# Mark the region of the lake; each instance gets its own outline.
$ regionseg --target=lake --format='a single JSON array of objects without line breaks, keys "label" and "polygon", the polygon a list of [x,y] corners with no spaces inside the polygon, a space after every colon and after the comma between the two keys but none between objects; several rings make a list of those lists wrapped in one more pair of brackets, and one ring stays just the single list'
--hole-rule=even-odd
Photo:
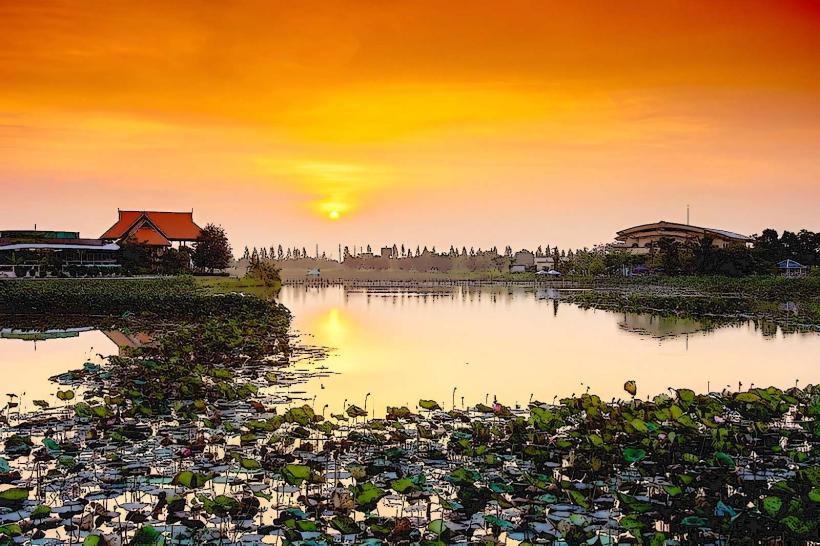
[{"label": "lake", "polygon": [[[711,329],[696,320],[653,317],[649,315],[587,310],[557,300],[553,291],[503,287],[461,288],[432,291],[387,291],[338,287],[285,286],[278,299],[292,310],[300,343],[328,348],[327,359],[302,359],[294,365],[308,373],[327,372],[289,390],[294,397],[309,399],[319,413],[326,404],[329,412],[341,412],[345,401],[362,406],[381,416],[388,405],[416,405],[420,398],[436,399],[444,407],[468,405],[497,399],[507,404],[526,404],[530,398],[550,402],[554,398],[590,390],[606,399],[624,396],[623,381],[635,379],[640,397],[657,394],[671,387],[688,387],[700,392],[748,385],[785,387],[817,381],[820,333],[786,334],[774,327],[762,328],[751,322]],[[99,358],[96,354],[116,354],[119,346],[141,341],[115,332],[72,331],[32,337],[13,329],[13,325],[1,324],[0,365],[3,369],[5,392],[25,393],[24,408],[34,399],[55,400],[56,385],[48,384],[48,377]]]}]

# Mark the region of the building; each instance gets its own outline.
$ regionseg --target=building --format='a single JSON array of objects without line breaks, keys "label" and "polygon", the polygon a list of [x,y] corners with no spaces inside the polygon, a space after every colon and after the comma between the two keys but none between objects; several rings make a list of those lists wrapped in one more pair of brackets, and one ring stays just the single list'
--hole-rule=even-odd
[{"label": "building", "polygon": [[661,239],[671,239],[680,243],[696,242],[705,236],[713,238],[713,247],[722,248],[734,245],[745,245],[752,242],[751,237],[728,231],[663,221],[659,222],[641,225],[625,229],[617,232],[616,243],[610,247],[614,250],[625,250],[630,253],[639,255],[648,254],[656,247]]},{"label": "building", "polygon": [[555,259],[551,256],[536,256],[534,259],[534,264],[536,272],[553,270],[555,266]]},{"label": "building", "polygon": [[791,259],[787,259],[777,263],[778,272],[783,276],[789,276],[789,277],[805,275],[809,268]]},{"label": "building", "polygon": [[120,243],[127,240],[159,250],[165,248],[185,246],[196,241],[203,230],[193,221],[192,212],[132,211],[118,210],[119,217],[117,222],[99,237],[103,241]]},{"label": "building", "polygon": [[97,239],[81,238],[79,232],[32,230],[8,230],[0,232],[0,277],[11,277],[58,275],[62,273],[82,274],[83,270],[88,271],[92,268],[100,268],[97,272],[118,268],[117,252],[120,248],[118,244]]}]

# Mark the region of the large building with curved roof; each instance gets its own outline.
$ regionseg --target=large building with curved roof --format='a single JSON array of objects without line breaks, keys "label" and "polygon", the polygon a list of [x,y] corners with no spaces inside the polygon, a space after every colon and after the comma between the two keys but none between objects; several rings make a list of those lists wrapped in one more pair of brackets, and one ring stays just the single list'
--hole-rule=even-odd
[{"label": "large building with curved roof", "polygon": [[752,242],[751,237],[734,232],[718,229],[695,226],[672,222],[660,221],[652,223],[635,226],[617,232],[615,248],[620,248],[628,251],[633,254],[648,254],[656,247],[661,239],[667,238],[682,243],[697,241],[705,236],[712,237],[714,247],[721,248],[734,245],[745,245]]}]

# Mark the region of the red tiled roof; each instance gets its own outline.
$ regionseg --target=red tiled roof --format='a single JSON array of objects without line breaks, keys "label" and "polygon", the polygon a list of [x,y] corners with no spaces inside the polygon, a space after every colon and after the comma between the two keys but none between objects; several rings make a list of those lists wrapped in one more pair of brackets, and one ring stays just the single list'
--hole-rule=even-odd
[{"label": "red tiled roof", "polygon": [[163,236],[169,240],[178,240],[191,241],[197,239],[201,232],[201,228],[193,221],[192,212],[130,211],[119,210],[119,220],[102,235],[100,239],[118,239],[123,237],[142,219],[146,219],[160,230]]},{"label": "red tiled roof", "polygon": [[171,242],[159,232],[148,225],[144,225],[128,236],[129,239],[133,238],[137,243],[152,246],[171,246]]}]

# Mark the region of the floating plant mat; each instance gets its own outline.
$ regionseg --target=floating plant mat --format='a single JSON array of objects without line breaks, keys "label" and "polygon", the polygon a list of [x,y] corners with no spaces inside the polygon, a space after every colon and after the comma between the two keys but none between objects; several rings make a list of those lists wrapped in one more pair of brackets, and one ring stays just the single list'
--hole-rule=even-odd
[{"label": "floating plant mat", "polygon": [[525,409],[479,404],[468,411],[444,410],[436,400],[420,400],[418,414],[405,407],[389,408],[386,419],[368,419],[367,410],[354,405],[326,419],[275,389],[277,384],[296,382],[277,343],[240,323],[206,323],[166,335],[162,342],[129,358],[112,357],[105,366],[86,366],[61,379],[61,391],[82,384],[90,394],[83,402],[48,408],[3,425],[0,471],[0,545],[30,540],[37,544],[299,544],[362,543],[483,544],[513,542],[558,544],[673,543],[713,543],[740,536],[756,541],[779,538],[796,543],[816,536],[820,488],[818,457],[820,390],[813,386],[782,391],[774,388],[698,395],[685,388],[640,401],[634,381],[623,386],[631,399],[606,403],[589,393],[551,405],[535,402]]},{"label": "floating plant mat", "polygon": [[353,405],[325,416],[306,402],[311,395],[297,390],[306,379],[331,371],[306,367],[309,359],[323,356],[321,350],[292,343],[287,313],[277,307],[232,301],[241,312],[205,315],[197,321],[166,326],[153,344],[56,376],[58,401],[26,415],[15,412],[13,395],[0,412],[0,544],[171,545],[218,544],[484,544],[507,543],[582,544],[697,544],[733,541],[801,543],[817,537],[820,500],[820,390],[816,386],[702,394],[679,388],[643,401],[633,380],[624,385],[626,400],[606,402],[591,394],[516,408],[497,403],[450,411],[435,400],[419,400],[419,410],[389,407],[385,419],[370,419],[367,408]]}]

